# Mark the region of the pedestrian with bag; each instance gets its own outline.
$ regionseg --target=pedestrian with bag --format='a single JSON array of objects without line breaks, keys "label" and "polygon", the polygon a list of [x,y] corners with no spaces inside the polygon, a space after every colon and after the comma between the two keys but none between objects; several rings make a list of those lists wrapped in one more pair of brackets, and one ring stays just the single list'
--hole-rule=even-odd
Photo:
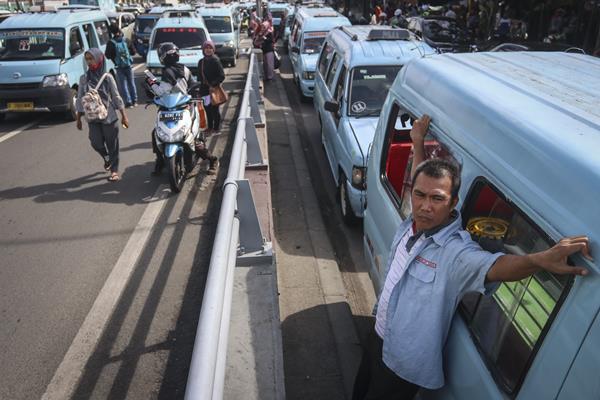
[{"label": "pedestrian with bag", "polygon": [[275,40],[272,26],[268,20],[263,23],[263,28],[262,30],[263,34],[262,47],[261,47],[263,54],[263,61],[264,77],[265,81],[269,81],[274,78],[275,60]]},{"label": "pedestrian with bag", "polygon": [[104,162],[104,169],[110,172],[109,181],[114,182],[119,181],[119,129],[117,124],[118,120],[116,110],[120,111],[122,127],[129,128],[129,122],[124,110],[124,103],[118,91],[116,83],[112,75],[106,71],[105,56],[99,48],[90,48],[84,55],[88,70],[80,78],[76,103],[77,115],[76,123],[77,129],[82,130],[81,116],[85,116],[89,129],[89,137],[92,148],[101,156]]},{"label": "pedestrian with bag", "polygon": [[113,38],[107,44],[105,54],[107,58],[111,60],[115,64],[119,89],[121,95],[124,100],[127,107],[133,107],[137,106],[137,93],[132,65],[133,63],[132,55],[135,54],[135,50],[131,43],[125,38],[122,31],[115,25],[111,25],[110,30]]},{"label": "pedestrian with bag", "polygon": [[215,54],[216,47],[212,41],[208,40],[203,43],[203,53],[204,57],[198,62],[198,81],[201,83],[199,95],[205,99],[204,103],[207,115],[208,125],[207,133],[212,134],[220,134],[220,124],[221,120],[219,106],[227,101],[227,95],[222,86],[225,77],[223,67],[219,59]]}]

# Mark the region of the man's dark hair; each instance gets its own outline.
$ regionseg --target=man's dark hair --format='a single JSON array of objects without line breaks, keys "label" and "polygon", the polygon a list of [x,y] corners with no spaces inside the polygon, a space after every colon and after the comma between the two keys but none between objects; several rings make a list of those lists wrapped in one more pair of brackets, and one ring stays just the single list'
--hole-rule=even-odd
[{"label": "man's dark hair", "polygon": [[422,173],[429,177],[437,179],[445,177],[449,177],[451,180],[451,199],[457,199],[461,183],[459,167],[453,162],[443,159],[435,158],[433,159],[428,159],[417,166],[412,182],[413,186],[420,173]]}]

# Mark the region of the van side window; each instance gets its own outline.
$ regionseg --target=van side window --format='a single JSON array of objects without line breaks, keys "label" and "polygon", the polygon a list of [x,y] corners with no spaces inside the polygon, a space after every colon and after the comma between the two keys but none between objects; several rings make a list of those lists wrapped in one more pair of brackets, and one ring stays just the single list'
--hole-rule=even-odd
[{"label": "van side window", "polygon": [[329,65],[329,61],[331,58],[333,54],[333,47],[328,42],[324,43],[323,47],[318,63],[318,69],[322,77],[325,79],[328,65]]},{"label": "van side window", "polygon": [[332,62],[331,61],[330,66],[326,80],[326,86],[329,88],[330,92],[333,92],[333,87],[334,79],[340,63],[340,58],[339,53],[335,53]]},{"label": "van side window", "polygon": [[71,55],[72,57],[77,55],[84,51],[84,46],[80,31],[78,26],[71,28],[70,33],[69,43],[70,49],[74,49],[75,47],[73,46],[79,46],[77,50],[75,51],[71,51]]},{"label": "van side window", "polygon": [[300,25],[298,21],[295,21],[291,32],[290,42],[295,44],[296,43],[297,35],[299,29],[299,25]]},{"label": "van side window", "polygon": [[110,39],[108,28],[108,24],[104,21],[95,21],[94,24],[100,43],[102,46],[107,44]]},{"label": "van side window", "polygon": [[[542,341],[570,288],[573,278],[565,275],[559,276],[543,271],[521,281],[502,283],[492,296],[483,296],[477,293],[466,295],[461,303],[461,312],[469,328],[472,337],[499,385],[509,393],[516,393],[526,374]],[[545,250],[553,245],[552,240],[520,210],[501,193],[484,179],[479,179],[474,183],[464,204],[462,214],[464,227],[481,246],[488,251],[522,255]]]},{"label": "van side window", "polygon": [[82,26],[84,31],[89,48],[96,47],[98,47],[98,45],[96,37],[94,33],[94,29],[92,25],[90,24],[86,24]]},{"label": "van side window", "polygon": [[[398,104],[394,103],[391,108],[386,127],[386,133],[380,166],[380,178],[388,194],[398,210],[402,219],[407,218],[412,211],[410,195],[412,188],[412,181],[410,175],[412,163],[412,142],[410,138],[410,131],[414,117]],[[427,135],[425,143],[426,158],[442,158],[452,161],[460,166],[458,162],[447,148],[430,134]]]},{"label": "van side window", "polygon": [[340,106],[341,108],[341,103],[343,98],[344,92],[344,88],[346,77],[347,71],[346,66],[342,63],[341,69],[338,80],[337,81],[334,93],[333,92],[333,97],[335,100]]}]

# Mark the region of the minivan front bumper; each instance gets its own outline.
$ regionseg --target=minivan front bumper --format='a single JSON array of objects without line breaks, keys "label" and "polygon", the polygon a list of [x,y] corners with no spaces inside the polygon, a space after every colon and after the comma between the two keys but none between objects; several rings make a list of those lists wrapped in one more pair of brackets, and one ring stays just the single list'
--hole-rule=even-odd
[{"label": "minivan front bumper", "polygon": [[[57,87],[42,87],[40,82],[39,84],[0,84],[0,113],[15,112],[21,111],[26,112],[36,111],[37,112],[61,112],[70,110],[73,99],[73,94],[71,88],[67,86]],[[33,109],[9,109],[9,103],[33,103]]]},{"label": "minivan front bumper", "polygon": [[216,53],[219,58],[222,62],[232,62],[235,60],[236,52],[236,48],[234,47],[225,46],[221,44],[217,45],[216,46]]}]

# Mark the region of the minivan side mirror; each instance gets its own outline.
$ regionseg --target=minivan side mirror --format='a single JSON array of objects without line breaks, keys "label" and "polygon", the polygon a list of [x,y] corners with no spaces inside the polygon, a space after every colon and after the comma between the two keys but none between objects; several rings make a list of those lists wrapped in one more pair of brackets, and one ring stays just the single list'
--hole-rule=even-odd
[{"label": "minivan side mirror", "polygon": [[300,54],[300,50],[299,47],[295,46],[291,48],[291,51],[296,54]]},{"label": "minivan side mirror", "polygon": [[339,103],[332,101],[325,101],[324,105],[324,109],[327,111],[334,113],[338,113],[340,108]]}]

